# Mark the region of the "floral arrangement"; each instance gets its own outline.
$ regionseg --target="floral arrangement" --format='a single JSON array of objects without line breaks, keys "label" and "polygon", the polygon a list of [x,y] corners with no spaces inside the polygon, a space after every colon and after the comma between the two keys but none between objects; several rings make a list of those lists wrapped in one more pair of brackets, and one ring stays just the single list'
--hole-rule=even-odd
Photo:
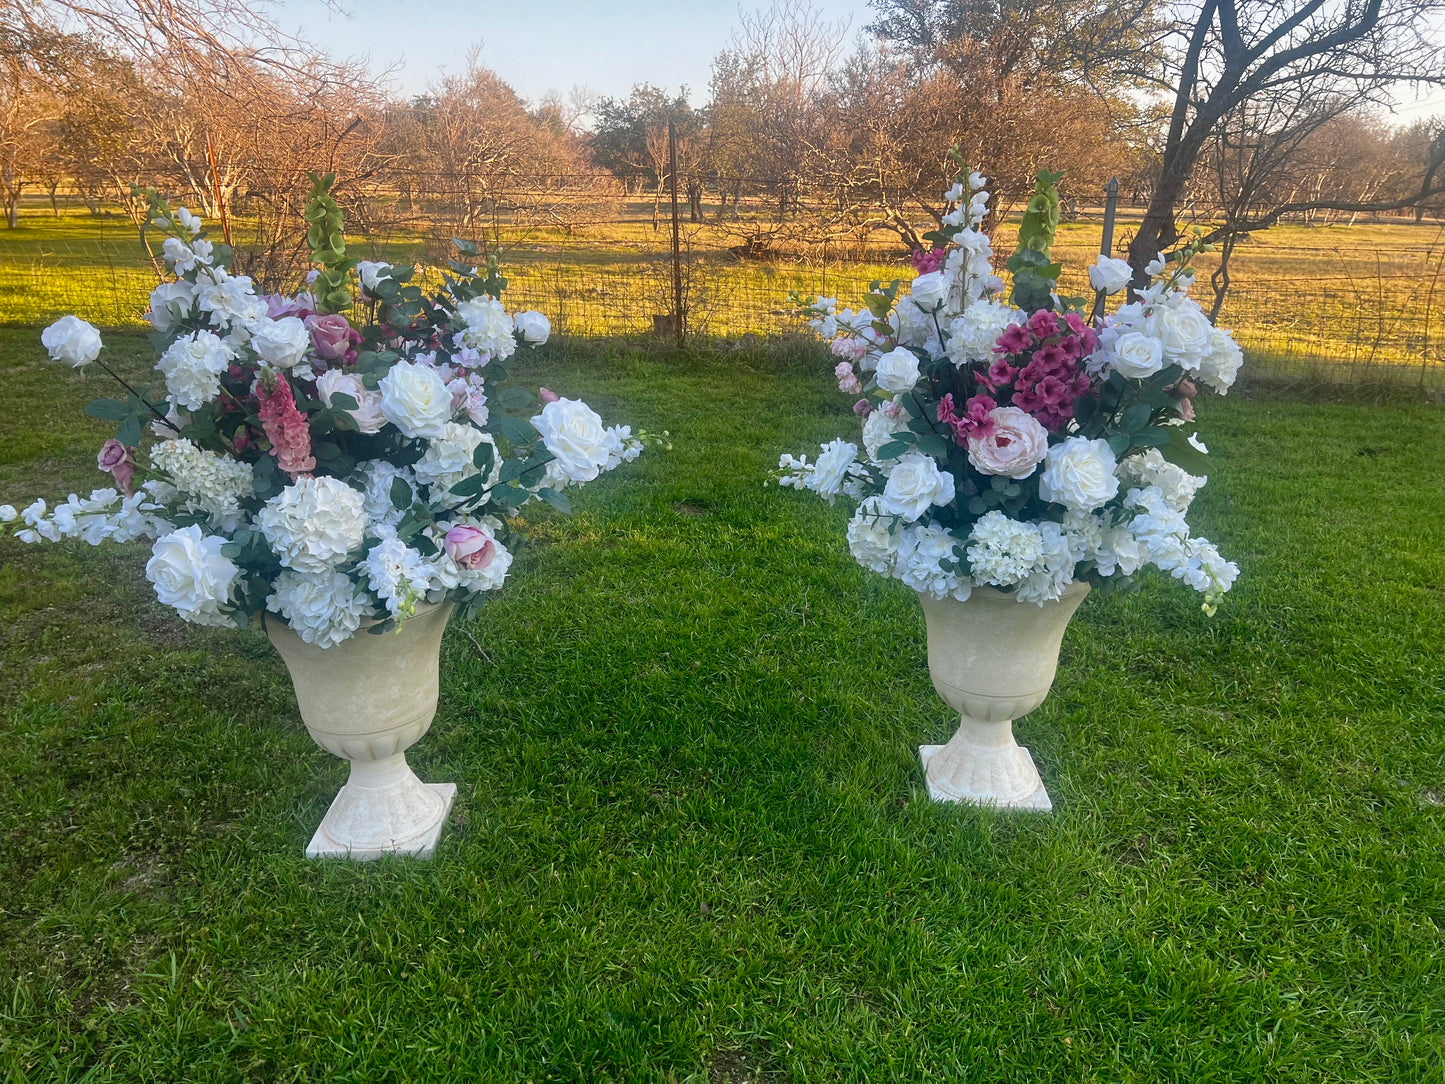
[{"label": "floral arrangement", "polygon": [[[513,513],[536,498],[567,512],[565,491],[640,455],[646,438],[624,426],[607,427],[585,403],[541,390],[539,411],[528,391],[505,384],[513,357],[548,341],[550,322],[540,312],[507,313],[499,299],[506,284],[493,259],[479,270],[476,247],[457,240],[461,259],[433,297],[411,282],[413,269],[347,258],[340,211],[329,191],[334,178],[313,176],[306,237],[315,263],[307,292],[258,295],[250,278],[229,272],[230,250],[207,239],[200,219],[151,195],[150,227],[165,232],[160,254],[173,278],[153,290],[148,314],[165,392],[137,390],[101,361],[102,342],[94,326],[66,315],[41,335],[50,357],[80,369],[95,363],[122,384],[126,397],[92,402],[86,413],[119,425],[96,462],[115,484],[50,508],[40,499],[22,510],[0,505],[0,528],[29,543],[74,538],[93,544],[155,538],[146,573],[160,600],[197,625],[245,625],[261,614],[284,620],[304,641],[328,649],[366,626],[375,633],[397,626],[421,600],[469,605],[503,584],[512,561]],[[145,423],[154,439],[142,448]]]},{"label": "floral arrangement", "polygon": [[796,298],[837,359],[836,378],[862,420],[861,446],[841,439],[825,444],[815,461],[784,454],[776,476],[779,484],[858,502],[846,536],[856,561],[934,598],[967,599],[975,586],[988,586],[1041,606],[1081,579],[1107,592],[1128,586],[1137,571],[1151,565],[1199,590],[1210,615],[1239,572],[1208,540],[1191,535],[1185,513],[1207,476],[1206,449],[1193,428],[1193,400],[1203,386],[1225,395],[1235,379],[1243,355],[1228,332],[1215,328],[1187,292],[1194,279],[1190,261],[1206,246],[1192,241],[1172,263],[1153,261],[1147,288],[1106,316],[1106,298],[1130,284],[1127,262],[1101,255],[1089,271],[1096,298],[1062,298],[1057,290],[1060,267],[1049,255],[1058,221],[1057,173],[1041,172],[1021,224],[1017,250],[1008,261],[1012,291],[994,271],[990,238],[978,228],[987,212],[986,178],[965,168],[944,197],[953,208],[932,235],[933,251],[913,254],[917,275],[901,298],[898,283],[871,285],[864,310],[838,309],[835,299]]}]

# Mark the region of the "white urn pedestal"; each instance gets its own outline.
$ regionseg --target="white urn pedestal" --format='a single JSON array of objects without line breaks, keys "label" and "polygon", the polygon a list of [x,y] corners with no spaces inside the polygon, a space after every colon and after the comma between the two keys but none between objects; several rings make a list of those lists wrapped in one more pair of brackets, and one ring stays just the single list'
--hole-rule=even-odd
[{"label": "white urn pedestal", "polygon": [[429,858],[435,851],[457,792],[455,783],[424,784],[409,767],[404,752],[429,730],[438,704],[440,642],[452,608],[450,602],[437,605],[418,604],[414,616],[405,620],[399,632],[371,635],[363,628],[347,641],[325,650],[306,643],[281,622],[267,618],[267,635],[287,665],[303,720],[312,739],[325,750],[350,762],[350,776],[332,803],[305,851],[307,858],[337,857],[366,862],[390,854]]},{"label": "white urn pedestal", "polygon": [[961,717],[960,727],[947,744],[920,746],[919,753],[930,797],[939,802],[964,802],[1001,808],[1045,812],[1053,810],[1051,800],[1027,749],[1016,744],[1011,724],[1044,701],[1054,680],[1062,637],[1070,620],[1091,588],[1085,583],[1074,583],[1055,601],[1038,606],[990,588],[975,588],[966,602],[919,595],[927,624],[929,671],[936,691]]}]

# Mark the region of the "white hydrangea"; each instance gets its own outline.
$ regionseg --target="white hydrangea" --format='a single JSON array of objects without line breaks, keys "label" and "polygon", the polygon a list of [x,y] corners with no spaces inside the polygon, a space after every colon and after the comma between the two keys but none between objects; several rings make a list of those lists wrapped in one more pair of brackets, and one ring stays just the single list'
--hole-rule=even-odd
[{"label": "white hydrangea", "polygon": [[1001,301],[982,300],[972,304],[950,322],[946,352],[951,361],[959,368],[971,363],[989,364],[995,359],[994,348],[1000,335],[1011,325],[1027,320],[1027,314]]},{"label": "white hydrangea", "polygon": [[304,572],[319,573],[331,570],[351,551],[360,547],[364,538],[366,519],[363,495],[334,477],[301,477],[267,502],[256,516],[256,524],[283,566]]},{"label": "white hydrangea", "polygon": [[406,617],[414,613],[415,603],[426,595],[433,571],[429,564],[418,551],[406,545],[392,534],[372,546],[364,560],[358,563],[357,572],[366,577],[371,589],[394,617]]},{"label": "white hydrangea", "polygon": [[462,337],[464,344],[497,360],[505,360],[516,351],[515,324],[499,300],[484,295],[460,302],[456,307],[456,315],[465,325]]},{"label": "white hydrangea", "polygon": [[242,503],[254,496],[252,465],[199,447],[186,438],[158,442],[150,450],[151,463],[164,474],[180,495],[179,512],[207,515],[212,529],[224,533],[234,531],[244,517]]},{"label": "white hydrangea", "polygon": [[417,481],[432,488],[432,500],[445,499],[450,488],[466,478],[480,473],[474,464],[475,451],[481,443],[491,444],[493,451],[493,467],[488,481],[494,483],[500,476],[501,457],[493,438],[469,424],[449,422],[442,427],[442,435],[429,441],[423,457],[412,467]]},{"label": "white hydrangea", "polygon": [[1031,573],[1019,582],[1016,594],[1017,601],[1034,603],[1041,606],[1047,602],[1057,600],[1072,582],[1076,561],[1070,541],[1059,524],[1049,521],[1044,521],[1037,524],[1041,541],[1039,556]]},{"label": "white hydrangea", "polygon": [[221,339],[211,332],[202,330],[179,338],[161,356],[156,367],[164,376],[169,399],[172,405],[191,410],[198,409],[220,394],[220,374],[228,369],[232,356],[231,351]]},{"label": "white hydrangea", "polygon": [[970,579],[957,575],[957,558],[954,552],[956,541],[947,530],[936,524],[910,526],[902,531],[896,558],[896,575],[903,583],[917,591],[938,599],[951,597],[965,602],[971,593],[972,585]]},{"label": "white hydrangea", "polygon": [[302,573],[287,569],[278,574],[273,584],[273,592],[267,597],[267,608],[282,617],[290,628],[305,642],[324,649],[332,647],[350,638],[357,630],[370,608],[369,601],[356,583],[341,572]]},{"label": "white hydrangea", "polygon": [[880,497],[872,496],[861,502],[847,527],[847,539],[850,552],[858,563],[864,567],[884,575],[893,575],[902,532],[894,526],[898,524],[897,517],[888,514],[882,509]]},{"label": "white hydrangea", "polygon": [[974,524],[966,551],[973,581],[1007,587],[1021,582],[1033,572],[1043,552],[1045,538],[1037,525],[1013,520],[998,509],[985,514]]},{"label": "white hydrangea", "polygon": [[396,507],[391,496],[394,483],[398,478],[405,483],[411,495],[408,502],[415,499],[417,480],[410,467],[398,467],[385,460],[370,460],[361,464],[357,470],[362,475],[361,490],[367,523],[374,525],[380,524],[395,527],[403,518],[404,510]]},{"label": "white hydrangea", "polygon": [[[941,350],[939,331],[943,317],[939,315],[937,325],[934,313],[923,311],[911,297],[905,297],[897,303],[896,311],[901,347],[910,347],[926,351],[931,356],[936,356]],[[887,388],[894,391],[907,389]]]},{"label": "white hydrangea", "polygon": [[1146,452],[1130,456],[1119,465],[1117,471],[1119,478],[1130,488],[1158,487],[1167,503],[1181,513],[1186,513],[1196,494],[1207,482],[1207,476],[1195,476],[1176,465],[1165,460],[1158,449],[1150,448]]}]

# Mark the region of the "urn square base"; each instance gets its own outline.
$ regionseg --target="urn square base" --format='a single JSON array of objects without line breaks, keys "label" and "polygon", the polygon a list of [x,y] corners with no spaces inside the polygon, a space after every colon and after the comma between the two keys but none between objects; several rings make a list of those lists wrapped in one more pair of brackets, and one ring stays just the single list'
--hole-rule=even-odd
[{"label": "urn square base", "polygon": [[339,798],[328,811],[306,849],[306,858],[344,858],[356,861],[372,861],[387,855],[398,855],[424,859],[432,857],[445,827],[456,796],[457,785],[453,783],[422,784],[422,786],[440,797],[443,803],[442,813],[431,827],[404,840],[379,845],[351,846],[337,840],[332,833],[337,827]]},{"label": "urn square base", "polygon": [[[1022,799],[1003,801],[983,795],[967,796],[956,795],[938,788],[928,774],[928,763],[932,756],[945,746],[939,745],[923,745],[918,750],[925,781],[930,798],[936,802],[965,803],[1005,809],[1048,813],[1052,811],[1052,802],[1043,784],[1032,794]],[[1021,746],[1016,749],[1032,763],[1032,759],[1027,749]]]}]

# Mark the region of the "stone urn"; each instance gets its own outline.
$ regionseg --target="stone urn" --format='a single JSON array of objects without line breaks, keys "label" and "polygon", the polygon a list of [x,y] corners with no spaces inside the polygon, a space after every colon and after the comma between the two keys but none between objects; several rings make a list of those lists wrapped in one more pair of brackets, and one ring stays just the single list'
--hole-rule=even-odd
[{"label": "stone urn", "polygon": [[976,587],[966,602],[919,595],[927,624],[929,670],[935,690],[962,717],[959,729],[946,745],[921,746],[919,750],[930,796],[936,801],[965,802],[1002,808],[1049,812],[1053,806],[1028,750],[1015,742],[1011,723],[1043,703],[1054,680],[1062,637],[1069,621],[1091,588],[1079,581],[1067,588],[1060,599],[1039,606],[990,588]]},{"label": "stone urn", "polygon": [[390,854],[431,857],[455,798],[454,783],[425,784],[411,771],[404,752],[429,730],[438,704],[440,642],[453,605],[449,602],[433,605],[422,602],[396,633],[369,634],[365,625],[343,643],[324,649],[308,644],[281,622],[268,615],[265,630],[290,672],[302,718],[313,741],[329,752],[351,762],[349,778],[332,803],[305,851],[307,858],[338,857],[364,861]]}]

